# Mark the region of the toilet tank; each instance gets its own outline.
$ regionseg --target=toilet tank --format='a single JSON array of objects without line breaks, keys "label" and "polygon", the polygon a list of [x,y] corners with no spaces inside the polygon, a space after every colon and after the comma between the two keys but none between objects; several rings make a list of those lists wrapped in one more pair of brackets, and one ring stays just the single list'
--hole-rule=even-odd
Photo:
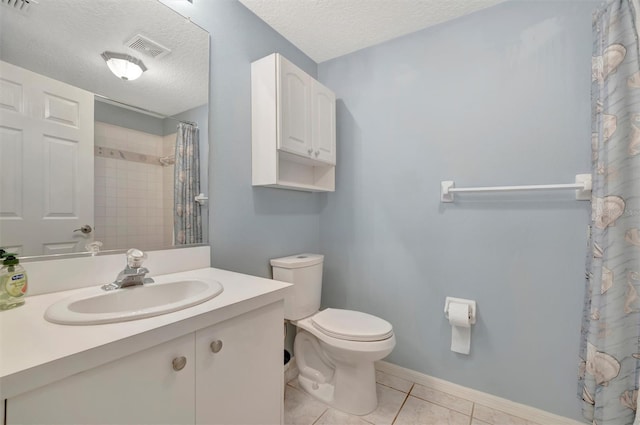
[{"label": "toilet tank", "polygon": [[286,319],[293,320],[298,320],[309,316],[317,312],[320,308],[322,279],[323,255],[313,254],[300,254],[287,257],[273,259],[270,261],[273,272],[273,279],[282,281],[292,283],[293,287],[289,290],[289,295],[285,296],[284,307],[284,315]]}]

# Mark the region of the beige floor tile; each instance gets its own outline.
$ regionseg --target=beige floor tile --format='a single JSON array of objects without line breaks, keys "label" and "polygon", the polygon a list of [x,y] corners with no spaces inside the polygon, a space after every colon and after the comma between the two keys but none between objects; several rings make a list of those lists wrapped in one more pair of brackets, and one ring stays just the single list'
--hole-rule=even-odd
[{"label": "beige floor tile", "polygon": [[348,414],[332,408],[328,408],[325,412],[313,425],[370,425],[370,423],[365,421],[361,417]]},{"label": "beige floor tile", "polygon": [[409,396],[393,425],[414,425],[418,424],[441,425],[469,425],[470,421],[470,417],[450,409],[410,396]]},{"label": "beige floor tile", "polygon": [[492,425],[488,423],[477,419],[476,418],[472,418],[471,423],[471,425]]},{"label": "beige floor tile", "polygon": [[284,414],[284,423],[287,425],[311,425],[326,411],[327,407],[322,403],[316,400],[309,395],[298,389],[291,386],[285,386]]},{"label": "beige floor tile", "polygon": [[476,403],[473,412],[473,417],[492,425],[537,425],[535,422],[514,416]]},{"label": "beige floor tile", "polygon": [[380,384],[377,384],[378,407],[371,413],[361,417],[366,421],[376,425],[391,425],[402,405],[406,397],[406,394],[402,392],[385,386]]},{"label": "beige floor tile", "polygon": [[411,391],[411,395],[459,412],[466,415],[471,415],[473,407],[473,402],[439,391],[417,384],[415,384]]},{"label": "beige floor tile", "polygon": [[413,382],[379,371],[376,371],[376,382],[383,385],[390,387],[403,392],[408,393],[411,389],[413,385]]}]

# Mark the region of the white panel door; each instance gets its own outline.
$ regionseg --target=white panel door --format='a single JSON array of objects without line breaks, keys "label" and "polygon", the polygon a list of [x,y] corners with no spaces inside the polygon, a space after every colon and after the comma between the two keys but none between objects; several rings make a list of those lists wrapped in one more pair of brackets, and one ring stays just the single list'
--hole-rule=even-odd
[{"label": "white panel door", "polygon": [[0,61],[0,246],[14,250],[24,255],[36,255],[82,251],[92,235],[73,231],[86,224],[93,226],[94,134],[94,97],[92,93]]},{"label": "white panel door", "polygon": [[196,332],[196,424],[222,424],[265,425],[282,423],[283,395],[283,352],[284,348],[283,333],[284,308],[282,301],[261,308]]},{"label": "white panel door", "polygon": [[313,116],[312,121],[313,157],[315,159],[332,164],[336,164],[336,128],[335,119],[336,115],[335,104],[335,94],[330,90],[318,82],[313,81],[312,104],[312,112]]},{"label": "white panel door", "polygon": [[[194,333],[182,337],[72,376],[7,400],[6,424],[154,424],[194,424]],[[174,370],[174,360],[184,356],[186,363],[181,370]]]},{"label": "white panel door", "polygon": [[278,149],[310,158],[313,151],[312,147],[311,104],[311,79],[308,75],[285,59],[280,56],[278,63],[280,77],[278,82],[280,86],[278,102],[278,112],[280,137],[278,137]]}]

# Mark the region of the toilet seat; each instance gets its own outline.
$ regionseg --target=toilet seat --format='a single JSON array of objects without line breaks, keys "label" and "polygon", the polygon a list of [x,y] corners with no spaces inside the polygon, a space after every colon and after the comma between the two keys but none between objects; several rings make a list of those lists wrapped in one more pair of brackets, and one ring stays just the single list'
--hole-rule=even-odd
[{"label": "toilet seat", "polygon": [[349,341],[368,342],[380,341],[385,340],[393,336],[393,329],[390,323],[378,317],[364,313],[356,311],[328,308],[313,315],[310,320],[314,328],[326,335],[337,339]]}]

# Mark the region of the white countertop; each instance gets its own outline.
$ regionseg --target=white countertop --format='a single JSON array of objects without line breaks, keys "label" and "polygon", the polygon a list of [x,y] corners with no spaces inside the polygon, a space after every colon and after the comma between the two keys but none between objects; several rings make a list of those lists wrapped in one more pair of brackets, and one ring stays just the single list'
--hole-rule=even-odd
[{"label": "white countertop", "polygon": [[287,289],[291,284],[212,268],[205,268],[191,271],[155,276],[154,280],[158,283],[190,279],[215,279],[223,285],[225,291],[211,300],[183,310],[148,318],[118,323],[80,326],[52,324],[44,319],[44,312],[52,304],[66,297],[85,293],[89,295],[101,291],[98,286],[27,297],[25,305],[11,310],[0,312],[0,384],[1,398],[7,398],[156,345],[283,299]]}]

